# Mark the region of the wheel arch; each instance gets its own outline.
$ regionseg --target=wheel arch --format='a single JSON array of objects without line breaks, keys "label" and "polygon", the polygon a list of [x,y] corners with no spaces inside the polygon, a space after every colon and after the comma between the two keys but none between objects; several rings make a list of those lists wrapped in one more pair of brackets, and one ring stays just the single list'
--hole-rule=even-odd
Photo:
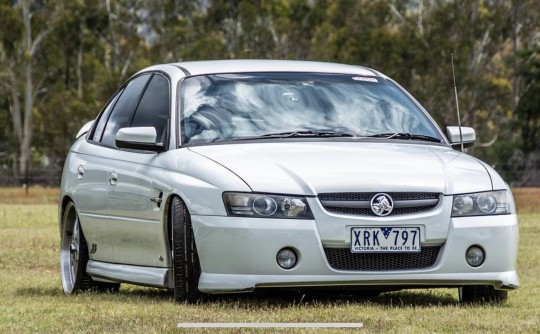
[{"label": "wheel arch", "polygon": [[167,244],[169,253],[172,253],[172,218],[171,220],[172,214],[171,212],[172,208],[172,202],[175,197],[179,198],[184,204],[189,214],[191,211],[188,206],[184,196],[177,192],[171,192],[164,201],[164,206],[163,204],[164,212],[164,226],[167,240]]},{"label": "wheel arch", "polygon": [[[176,193],[171,193],[167,198],[165,212],[167,212],[167,236],[171,258],[173,288],[175,301],[193,303],[197,301],[201,298],[201,293],[198,289],[199,281],[201,274],[201,268],[197,251],[195,238],[191,222],[191,215],[188,204],[180,194]],[[172,223],[177,220],[177,224]]]},{"label": "wheel arch", "polygon": [[63,196],[60,202],[59,209],[59,218],[58,216],[59,221],[59,225],[60,231],[61,231],[63,223],[63,219],[66,207],[67,207],[68,203],[72,202],[74,203],[76,209],[76,206],[73,200],[69,195],[64,195],[66,196]]}]

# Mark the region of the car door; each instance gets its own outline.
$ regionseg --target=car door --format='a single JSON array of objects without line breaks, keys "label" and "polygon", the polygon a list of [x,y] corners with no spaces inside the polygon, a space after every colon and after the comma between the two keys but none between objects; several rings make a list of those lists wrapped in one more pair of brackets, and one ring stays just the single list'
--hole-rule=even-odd
[{"label": "car door", "polygon": [[[114,136],[118,129],[128,125],[133,111],[151,75],[145,74],[134,78],[122,87],[100,115],[88,138],[88,142],[81,146],[78,170],[79,176],[82,180],[81,191],[76,191],[75,202],[78,208],[82,226],[90,251],[89,255],[92,260],[108,262],[115,262],[114,254],[116,241],[111,232],[114,228],[115,219],[111,214],[109,197],[111,182],[116,161],[121,158],[115,145]],[[79,194],[87,194],[85,198],[79,198]]]},{"label": "car door", "polygon": [[[163,261],[166,251],[162,242],[163,228],[161,224],[161,197],[164,191],[155,185],[151,177],[158,154],[154,152],[134,150],[117,149],[114,158],[110,160],[110,166],[108,198],[110,223],[109,234],[113,238],[114,262],[134,265],[157,266],[164,265]],[[155,73],[149,80],[128,122],[109,134],[115,136],[118,129],[125,127],[155,127],[158,142],[166,142],[169,115],[170,95],[169,81],[165,76]]]}]

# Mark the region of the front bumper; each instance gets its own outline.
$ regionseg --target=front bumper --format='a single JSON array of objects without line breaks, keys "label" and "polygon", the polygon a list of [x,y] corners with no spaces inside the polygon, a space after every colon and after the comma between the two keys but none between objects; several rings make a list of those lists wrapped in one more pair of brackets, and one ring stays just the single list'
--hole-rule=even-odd
[{"label": "front bumper", "polygon": [[[508,290],[517,288],[519,284],[518,276],[515,270],[519,237],[517,216],[513,214],[500,216],[455,218],[449,220],[447,237],[442,242],[442,246],[435,264],[425,269],[380,271],[334,270],[326,259],[323,247],[329,243],[321,238],[315,220],[264,219],[192,215],[192,221],[202,272],[198,288],[205,293],[245,292],[264,287],[332,287],[339,286],[416,287],[430,287],[476,285],[491,285],[498,289]],[[276,260],[276,253],[284,247],[294,248],[298,255],[298,263],[294,268],[286,270],[279,267]],[[465,260],[465,252],[471,245],[479,245],[485,250],[486,258],[483,264],[477,268],[470,267]],[[423,245],[430,242],[430,240],[423,240]],[[348,227],[344,225],[344,236]]]}]

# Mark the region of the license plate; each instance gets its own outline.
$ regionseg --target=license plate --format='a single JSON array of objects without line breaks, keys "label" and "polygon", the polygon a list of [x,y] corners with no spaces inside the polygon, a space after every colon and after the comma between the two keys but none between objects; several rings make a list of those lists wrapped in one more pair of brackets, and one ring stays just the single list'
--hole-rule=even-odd
[{"label": "license plate", "polygon": [[362,253],[377,252],[381,253],[386,252],[420,252],[421,248],[420,243],[420,227],[353,227],[351,230],[351,253]]}]

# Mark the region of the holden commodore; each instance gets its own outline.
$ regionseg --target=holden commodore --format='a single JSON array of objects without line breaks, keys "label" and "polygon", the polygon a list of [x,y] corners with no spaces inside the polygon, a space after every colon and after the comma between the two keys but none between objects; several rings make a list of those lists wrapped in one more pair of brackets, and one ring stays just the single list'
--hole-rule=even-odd
[{"label": "holden commodore", "polygon": [[175,301],[196,301],[206,294],[249,292],[262,288],[322,289],[375,294],[382,292],[410,288],[457,287],[460,301],[503,301],[520,283],[515,269],[518,245],[518,222],[511,189],[489,165],[454,148],[473,145],[476,135],[473,128],[449,126],[444,133],[425,110],[411,95],[384,74],[365,67],[315,62],[257,60],[232,60],[171,63],[149,67],[134,75],[115,92],[96,119],[83,126],[68,153],[62,177],[59,211],[61,279],[66,294],[87,290],[118,290],[121,282],[173,290]]}]

